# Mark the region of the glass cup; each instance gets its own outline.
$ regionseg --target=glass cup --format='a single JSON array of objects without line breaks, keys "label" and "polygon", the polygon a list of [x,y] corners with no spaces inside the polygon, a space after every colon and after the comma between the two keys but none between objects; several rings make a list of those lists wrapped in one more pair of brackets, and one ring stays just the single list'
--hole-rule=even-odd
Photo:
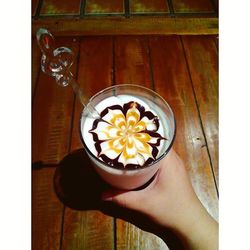
[{"label": "glass cup", "polygon": [[87,140],[87,137],[92,139],[92,135],[87,133],[85,128],[87,120],[92,119],[89,114],[86,108],[82,111],[80,122],[80,130],[81,140],[86,151],[95,169],[104,181],[117,188],[127,190],[135,189],[142,186],[152,178],[160,167],[162,159],[166,156],[172,146],[175,137],[176,127],[174,114],[166,101],[154,91],[137,85],[127,84],[117,85],[104,89],[93,96],[90,100],[91,104],[96,107],[97,104],[106,99],[113,96],[125,95],[138,98],[147,104],[156,114],[161,122],[163,129],[163,136],[168,140],[164,140],[162,148],[155,161],[150,164],[141,167],[130,169],[119,169],[114,166],[108,165],[99,158],[89,149],[90,141],[94,140]]}]

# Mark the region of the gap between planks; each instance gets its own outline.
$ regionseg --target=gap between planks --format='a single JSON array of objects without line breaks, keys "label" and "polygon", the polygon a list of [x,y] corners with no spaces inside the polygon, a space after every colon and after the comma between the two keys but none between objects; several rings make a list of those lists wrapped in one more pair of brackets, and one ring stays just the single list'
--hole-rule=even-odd
[{"label": "gap between planks", "polygon": [[183,41],[181,36],[179,36],[182,47],[185,60],[189,76],[193,94],[197,111],[199,119],[202,132],[202,133],[204,137],[206,147],[209,159],[211,171],[213,176],[213,179],[217,195],[218,198],[219,196],[218,187],[216,181],[213,165],[211,158],[211,156],[208,145],[207,140],[206,134],[204,128],[204,126],[202,120],[200,111],[196,94],[193,83],[192,75],[191,74],[189,64],[187,59],[186,52],[184,46]]}]

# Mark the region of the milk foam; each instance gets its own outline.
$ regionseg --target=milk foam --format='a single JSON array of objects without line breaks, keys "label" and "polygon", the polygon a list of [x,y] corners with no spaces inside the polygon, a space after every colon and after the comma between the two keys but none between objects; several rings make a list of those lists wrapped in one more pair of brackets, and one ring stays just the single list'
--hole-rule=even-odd
[{"label": "milk foam", "polygon": [[[85,120],[84,124],[81,124],[81,130],[85,143],[88,147],[88,148],[95,156],[100,158],[100,154],[96,149],[92,134],[89,131],[96,133],[100,141],[104,140],[101,144],[101,153],[113,160],[119,155],[118,162],[125,167],[130,164],[133,164],[143,166],[148,159],[153,158],[152,154],[153,148],[149,145],[157,145],[157,155],[154,156],[156,160],[165,150],[169,144],[169,140],[159,140],[155,137],[148,134],[143,133],[142,124],[150,131],[155,131],[156,127],[154,123],[148,117],[144,117],[141,119],[142,123],[135,127],[135,123],[138,122],[138,111],[136,108],[136,103],[144,107],[146,111],[150,111],[154,116],[158,117],[159,126],[156,132],[162,137],[169,139],[169,133],[165,115],[154,103],[146,99],[143,99],[135,96],[127,95],[119,95],[117,96],[113,96],[103,100],[95,106],[96,110],[100,113],[106,108],[114,105],[118,105],[122,107],[125,103],[133,102],[129,110],[128,110],[132,115],[125,117],[121,110],[117,109],[112,110],[108,110],[108,112],[103,118],[104,120],[109,122],[109,124],[104,122],[99,122],[97,127],[93,131],[93,123],[96,120],[88,116]],[[124,137],[125,126],[129,124],[134,128],[130,136]],[[126,144],[131,146],[126,146],[126,150],[124,150]],[[111,121],[113,117],[113,127]],[[124,124],[124,119],[126,124]],[[134,133],[135,131],[139,133]]]}]

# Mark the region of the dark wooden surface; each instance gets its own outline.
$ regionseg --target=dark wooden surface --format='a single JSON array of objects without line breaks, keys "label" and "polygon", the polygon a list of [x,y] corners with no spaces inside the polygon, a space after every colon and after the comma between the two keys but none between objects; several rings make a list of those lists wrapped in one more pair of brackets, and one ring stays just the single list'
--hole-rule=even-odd
[{"label": "dark wooden surface", "polygon": [[217,15],[218,1],[216,0],[142,0],[74,0],[70,1],[66,0],[62,0],[58,1],[54,0],[32,0],[32,15],[37,17],[56,16],[54,17],[63,16],[67,16],[88,17],[93,15],[102,17],[107,15],[112,16],[125,16],[127,17],[135,15],[153,15],[170,16],[176,16],[188,14],[202,16],[209,15]]},{"label": "dark wooden surface", "polygon": [[65,15],[76,14],[80,14],[80,7],[81,5],[79,0],[64,1],[52,0],[43,0],[42,6],[41,7],[40,14],[41,16],[48,15],[58,15],[56,14]]},{"label": "dark wooden surface", "polygon": [[196,1],[198,0],[172,0],[173,4],[174,11],[177,13],[195,13],[214,12],[214,5],[212,1],[208,0]]},{"label": "dark wooden surface", "polygon": [[133,0],[135,1],[130,1],[130,12],[133,13],[169,13],[169,7],[167,1],[163,0],[152,1],[148,0]]},{"label": "dark wooden surface", "polygon": [[[210,214],[217,220],[218,216],[218,61],[217,37],[213,36],[98,36],[94,37],[59,37],[56,44],[71,47],[77,56],[72,69],[79,83],[88,95],[92,95],[104,88],[114,84],[131,83],[142,85],[153,89],[166,99],[172,107],[176,117],[177,125],[177,133],[174,147],[184,160],[196,193]],[[32,161],[33,165],[32,176],[32,241],[33,249],[160,249],[168,249],[165,243],[155,235],[144,231],[121,219],[107,215],[100,211],[98,203],[98,190],[102,189],[92,181],[96,178],[91,172],[88,180],[82,178],[82,166],[78,163],[83,161],[86,167],[90,167],[88,160],[82,149],[78,129],[81,106],[70,88],[60,88],[54,81],[39,70],[39,60],[40,52],[34,43],[32,47],[33,52],[32,59],[33,68],[32,83],[33,98],[32,117]]]},{"label": "dark wooden surface", "polygon": [[[114,220],[113,218],[105,215],[99,211],[80,211],[66,207],[64,219],[62,249],[112,249],[114,242],[113,228]],[[112,82],[112,39],[103,37],[93,38],[82,38],[80,41],[80,54],[78,60],[78,71],[77,80],[80,85],[87,95],[91,96],[102,89],[111,86]],[[79,135],[79,124],[80,114],[83,108],[77,99],[75,102],[74,117],[72,113],[73,125],[71,147],[71,152],[83,147],[82,146]],[[95,188],[93,185],[93,187],[89,186],[88,188]],[[86,197],[82,197],[83,201]]]},{"label": "dark wooden surface", "polygon": [[109,35],[162,35],[177,34],[181,35],[198,34],[218,34],[218,5],[217,0],[157,0],[153,1],[149,0],[74,0],[70,1],[66,0],[32,0],[32,32],[34,36],[36,32],[40,27],[47,28],[56,35],[78,36]]},{"label": "dark wooden surface", "polygon": [[[188,67],[190,74],[193,90],[194,88],[194,94],[197,104],[199,115],[201,118],[201,125],[202,127],[206,145],[207,145],[209,156],[217,184],[218,184],[218,85],[217,87],[218,77],[217,72],[218,68],[217,53],[217,48],[215,43],[213,46],[213,37],[184,37],[183,40]],[[196,51],[196,54],[191,52]]]},{"label": "dark wooden surface", "polygon": [[67,19],[63,18],[50,18],[33,20],[32,25],[32,33],[34,37],[39,27],[44,27],[46,28],[55,35],[60,36],[89,36],[112,35],[170,35],[174,34],[181,35],[211,35],[218,34],[218,18],[214,17],[207,18],[205,17],[183,17],[179,18],[146,16],[142,17],[135,16],[130,18],[112,17],[108,17],[104,19],[96,17],[82,19],[76,18],[71,18]]},{"label": "dark wooden surface", "polygon": [[[69,144],[71,136],[71,125],[74,96],[72,92],[58,87],[52,79],[40,72],[36,85],[33,102],[32,113],[32,163],[38,166],[47,166],[44,168],[32,171],[32,236],[32,241],[33,249],[59,249],[60,245],[61,229],[64,207],[57,197],[54,190],[54,183],[55,167],[52,166],[58,163],[63,157],[69,153]],[[61,39],[57,45],[61,43],[70,47],[77,52],[77,48],[72,41],[72,37],[65,39]],[[33,64],[33,70],[37,70],[39,64]],[[72,68],[74,73],[76,69],[76,63]],[[38,49],[36,46],[33,47]]]}]

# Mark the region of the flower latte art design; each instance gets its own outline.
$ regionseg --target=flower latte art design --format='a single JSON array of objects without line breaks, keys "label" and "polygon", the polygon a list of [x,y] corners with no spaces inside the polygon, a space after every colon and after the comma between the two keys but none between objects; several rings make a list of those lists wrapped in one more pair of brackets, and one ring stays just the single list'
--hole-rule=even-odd
[{"label": "flower latte art design", "polygon": [[100,113],[101,118],[94,121],[92,129],[89,131],[92,135],[98,155],[105,163],[118,168],[135,168],[149,164],[155,161],[159,150],[158,150],[161,140],[167,140],[157,132],[159,128],[159,119],[150,111],[146,111],[144,107],[136,102],[128,102],[122,106],[120,105],[114,105],[106,108]]}]

